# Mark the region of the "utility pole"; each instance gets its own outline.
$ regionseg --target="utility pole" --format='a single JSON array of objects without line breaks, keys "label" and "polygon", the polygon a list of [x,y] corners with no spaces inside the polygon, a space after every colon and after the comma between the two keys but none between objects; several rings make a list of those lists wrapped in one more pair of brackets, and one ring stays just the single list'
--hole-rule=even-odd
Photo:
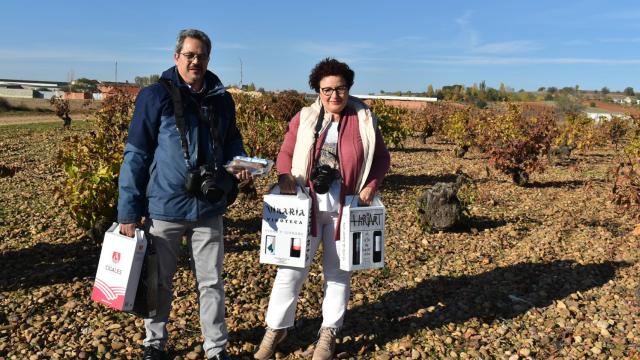
[{"label": "utility pole", "polygon": [[117,61],[115,61],[115,82],[117,86],[118,80],[118,76]]}]

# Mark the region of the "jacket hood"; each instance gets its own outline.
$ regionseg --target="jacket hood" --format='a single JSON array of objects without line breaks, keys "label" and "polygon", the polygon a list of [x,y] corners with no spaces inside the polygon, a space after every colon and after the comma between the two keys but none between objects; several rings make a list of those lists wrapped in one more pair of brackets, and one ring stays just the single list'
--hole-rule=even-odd
[{"label": "jacket hood", "polygon": [[[222,83],[218,76],[211,71],[207,70],[205,74],[204,82],[204,86],[207,96],[216,95],[221,95],[225,93],[226,87]],[[182,79],[179,74],[176,65],[162,72],[161,78],[165,78],[171,80],[173,84],[175,84],[180,87],[188,87],[186,83]]]}]

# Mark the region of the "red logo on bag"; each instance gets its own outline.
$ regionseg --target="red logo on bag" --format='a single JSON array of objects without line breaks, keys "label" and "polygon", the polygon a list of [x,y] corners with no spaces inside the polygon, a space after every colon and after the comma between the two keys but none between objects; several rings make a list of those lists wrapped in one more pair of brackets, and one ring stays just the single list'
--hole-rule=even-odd
[{"label": "red logo on bag", "polygon": [[121,254],[118,252],[114,251],[112,255],[112,259],[114,263],[118,263],[120,260]]}]

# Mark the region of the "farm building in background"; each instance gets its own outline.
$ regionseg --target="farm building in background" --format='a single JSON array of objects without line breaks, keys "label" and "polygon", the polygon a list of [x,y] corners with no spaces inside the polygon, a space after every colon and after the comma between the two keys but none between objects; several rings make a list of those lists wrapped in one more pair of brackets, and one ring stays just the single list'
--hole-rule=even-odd
[{"label": "farm building in background", "polygon": [[87,100],[91,99],[96,100],[103,100],[115,93],[117,87],[131,95],[136,96],[140,90],[140,87],[134,84],[125,83],[101,82],[94,80],[97,92],[73,92],[65,91],[74,83],[45,81],[23,80],[0,79],[0,97],[17,98],[32,98],[49,99],[54,96],[72,100]]},{"label": "farm building in background", "polygon": [[586,116],[593,120],[597,123],[604,121],[610,121],[614,117],[626,118],[629,117],[622,113],[616,113],[594,110],[588,110],[586,111],[585,112]]},{"label": "farm building in background", "polygon": [[410,109],[418,109],[422,107],[424,103],[429,102],[437,102],[437,98],[435,97],[404,96],[378,95],[351,95],[361,99],[370,104],[371,101],[376,100],[382,100],[387,105],[400,107]]},{"label": "farm building in background", "polygon": [[61,96],[64,92],[61,90],[69,84],[65,82],[37,81],[35,80],[22,80],[0,79],[0,97],[27,98],[38,98],[49,99],[53,96]]},{"label": "farm building in background", "polygon": [[633,98],[629,96],[611,95],[611,99],[613,103],[615,103],[625,105],[640,105],[640,100],[636,98]]}]

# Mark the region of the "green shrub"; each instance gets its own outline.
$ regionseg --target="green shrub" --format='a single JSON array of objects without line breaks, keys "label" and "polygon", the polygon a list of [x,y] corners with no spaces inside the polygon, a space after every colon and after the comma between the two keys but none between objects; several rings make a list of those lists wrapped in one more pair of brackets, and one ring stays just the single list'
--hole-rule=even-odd
[{"label": "green shrub", "polygon": [[120,91],[104,101],[102,106],[89,121],[96,127],[85,136],[74,136],[66,140],[61,149],[58,158],[66,176],[60,190],[61,195],[80,227],[90,229],[103,223],[108,223],[116,219],[118,186],[118,176],[121,163],[129,125],[134,105],[134,98],[130,95]]},{"label": "green shrub", "polygon": [[596,145],[602,144],[604,140],[604,136],[603,131],[597,131],[597,127],[595,121],[583,114],[573,113],[568,113],[558,126],[558,134],[553,143],[557,146],[569,146],[581,150],[586,150],[591,148]]},{"label": "green shrub", "polygon": [[242,93],[232,93],[236,108],[236,117],[237,125],[242,135],[246,152],[250,156],[256,156],[264,158],[275,159],[279,150],[287,128],[288,122],[276,119],[268,110],[272,100],[266,96],[258,96]]},{"label": "green shrub", "polygon": [[386,105],[383,100],[374,100],[370,106],[371,110],[376,116],[378,119],[378,125],[386,144],[397,148],[403,146],[403,144],[410,132],[409,129],[404,126],[402,120],[408,113],[407,109]]},{"label": "green shrub", "polygon": [[457,111],[448,118],[443,124],[442,131],[445,138],[456,146],[456,156],[463,157],[466,152],[474,143],[474,130],[471,125],[472,124],[471,117],[471,109],[468,107]]},{"label": "green shrub", "polygon": [[293,90],[288,90],[276,93],[267,93],[263,94],[267,111],[274,119],[286,122],[290,121],[304,106],[308,106],[309,102],[305,100],[304,95]]},{"label": "green shrub", "polygon": [[54,107],[56,115],[63,120],[63,127],[67,128],[71,125],[70,108],[70,104],[68,99],[64,99],[54,96],[50,100],[50,105]]},{"label": "green shrub", "polygon": [[523,108],[509,103],[506,110],[491,117],[487,116],[484,120],[478,123],[479,129],[477,133],[482,135],[480,139],[482,146],[486,148],[490,157],[489,163],[499,170],[512,176],[514,183],[521,186],[526,184],[530,173],[544,170],[543,160],[549,149],[556,130],[554,118],[548,113],[523,112]]}]

